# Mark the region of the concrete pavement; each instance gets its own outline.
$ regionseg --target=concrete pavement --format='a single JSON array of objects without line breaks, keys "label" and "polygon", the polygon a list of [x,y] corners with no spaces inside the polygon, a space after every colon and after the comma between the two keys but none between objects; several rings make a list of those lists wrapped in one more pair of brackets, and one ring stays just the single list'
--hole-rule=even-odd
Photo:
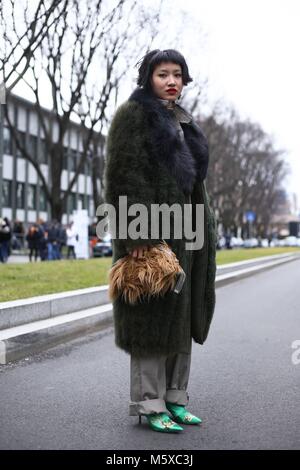
[{"label": "concrete pavement", "polygon": [[[8,362],[17,360],[79,336],[83,336],[90,332],[104,328],[112,323],[112,306],[109,302],[108,295],[108,286],[97,287],[41,296],[22,300],[0,303],[0,365]],[[264,270],[273,268],[283,263],[288,263],[299,258],[299,252],[258,258],[217,267],[216,287],[230,283]]]},{"label": "concrete pavement", "polygon": [[139,426],[137,418],[128,416],[129,386],[129,356],[114,346],[113,329],[107,329],[56,347],[37,355],[0,367],[1,406],[0,411],[0,449],[7,449],[184,449],[300,449],[300,366],[292,363],[292,342],[300,339],[299,316],[300,294],[300,259],[237,281],[217,289],[216,309],[208,339],[203,346],[193,343],[191,372],[188,390],[190,398],[189,409],[203,419],[202,427],[185,426],[183,434],[174,435],[151,432],[145,421]]}]

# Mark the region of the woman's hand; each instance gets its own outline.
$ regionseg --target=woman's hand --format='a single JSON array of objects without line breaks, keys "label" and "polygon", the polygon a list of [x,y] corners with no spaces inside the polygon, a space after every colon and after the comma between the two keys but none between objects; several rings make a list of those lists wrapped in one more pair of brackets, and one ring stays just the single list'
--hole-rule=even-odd
[{"label": "woman's hand", "polygon": [[146,252],[149,250],[149,246],[148,245],[144,245],[130,251],[129,254],[130,254],[135,258],[141,258],[144,254]]}]

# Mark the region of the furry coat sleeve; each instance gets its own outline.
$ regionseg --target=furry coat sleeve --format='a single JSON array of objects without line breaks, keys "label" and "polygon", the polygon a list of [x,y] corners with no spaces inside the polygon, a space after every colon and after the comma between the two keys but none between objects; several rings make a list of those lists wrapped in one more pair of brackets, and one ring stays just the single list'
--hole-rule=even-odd
[{"label": "furry coat sleeve", "polygon": [[[107,142],[107,155],[105,181],[106,181],[105,196],[106,202],[114,206],[116,210],[117,220],[117,234],[118,232],[118,217],[119,195],[127,195],[127,206],[138,203],[146,206],[149,214],[151,206],[155,201],[155,195],[152,182],[153,170],[149,155],[146,149],[146,137],[147,131],[146,127],[145,116],[141,111],[140,106],[133,102],[129,102],[120,106],[116,112],[110,127]],[[143,245],[155,245],[161,241],[157,239],[151,239],[150,234],[150,221],[148,221],[149,232],[142,238],[133,239],[128,236],[124,243],[125,250],[128,251],[136,247]],[[134,217],[135,216],[127,216],[127,227]]]}]

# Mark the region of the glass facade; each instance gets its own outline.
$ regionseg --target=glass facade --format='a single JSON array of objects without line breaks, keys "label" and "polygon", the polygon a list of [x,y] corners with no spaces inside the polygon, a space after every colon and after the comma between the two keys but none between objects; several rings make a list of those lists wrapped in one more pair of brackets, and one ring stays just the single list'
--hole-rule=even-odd
[{"label": "glass facade", "polygon": [[45,191],[43,187],[40,187],[39,198],[39,210],[42,211],[47,211],[47,201]]},{"label": "glass facade", "polygon": [[29,135],[29,146],[28,151],[31,157],[36,161],[37,161],[37,137],[32,135]]},{"label": "glass facade", "polygon": [[5,126],[3,129],[3,153],[8,155],[12,155],[12,140],[10,130],[9,128]]},{"label": "glass facade", "polygon": [[5,180],[5,178],[2,182],[2,201],[3,207],[11,207],[12,201],[12,182],[9,180]]},{"label": "glass facade", "polygon": [[[2,179],[1,197],[2,207],[11,209],[12,219],[17,217],[27,223],[33,219],[33,213],[28,214],[26,210],[33,211],[48,212],[49,205],[39,178],[33,165],[27,164],[26,160],[14,141],[14,137],[10,131],[8,124],[4,119],[3,134],[3,154]],[[42,126],[38,122],[38,117],[31,103],[13,98],[12,102],[8,103],[11,108],[11,118],[16,120],[17,137],[21,145],[31,156],[39,164],[51,165]],[[92,195],[82,194],[91,191],[91,166],[93,153],[89,150],[88,161],[84,164],[80,173],[85,178],[80,177],[79,182],[74,184],[72,193],[68,197],[68,202],[65,206],[64,215],[80,208],[89,210]],[[68,171],[75,172],[82,154],[81,138],[82,134],[82,129],[74,123],[68,131],[68,140],[72,142],[73,148],[64,147],[63,156],[63,168]],[[51,177],[50,168],[42,168],[47,184],[51,185]],[[64,171],[61,180],[63,187],[67,185],[70,178]],[[40,131],[40,137],[33,134]],[[46,124],[50,124],[46,115]],[[52,134],[56,136],[57,131]],[[77,189],[82,192],[77,193]]]},{"label": "glass facade", "polygon": [[37,186],[29,184],[28,187],[27,202],[29,211],[30,210],[36,210],[36,187]]},{"label": "glass facade", "polygon": [[[18,132],[18,138],[20,143],[22,147],[26,148],[26,136],[25,132],[19,131]],[[23,158],[23,154],[21,152],[17,147],[16,150],[16,154],[18,158]]]},{"label": "glass facade", "polygon": [[24,198],[25,192],[25,184],[20,182],[17,182],[16,187],[16,205],[18,209],[24,209],[25,207],[25,196]]},{"label": "glass facade", "polygon": [[40,163],[47,164],[48,158],[47,148],[46,141],[43,139],[41,139],[40,144],[39,161]]}]

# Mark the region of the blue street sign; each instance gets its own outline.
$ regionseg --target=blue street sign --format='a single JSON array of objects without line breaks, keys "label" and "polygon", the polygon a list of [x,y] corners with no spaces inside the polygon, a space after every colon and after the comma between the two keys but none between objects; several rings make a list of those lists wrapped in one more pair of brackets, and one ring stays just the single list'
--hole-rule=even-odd
[{"label": "blue street sign", "polygon": [[255,220],[256,216],[255,212],[251,211],[248,211],[244,214],[246,215],[246,220],[249,222],[253,222]]}]

